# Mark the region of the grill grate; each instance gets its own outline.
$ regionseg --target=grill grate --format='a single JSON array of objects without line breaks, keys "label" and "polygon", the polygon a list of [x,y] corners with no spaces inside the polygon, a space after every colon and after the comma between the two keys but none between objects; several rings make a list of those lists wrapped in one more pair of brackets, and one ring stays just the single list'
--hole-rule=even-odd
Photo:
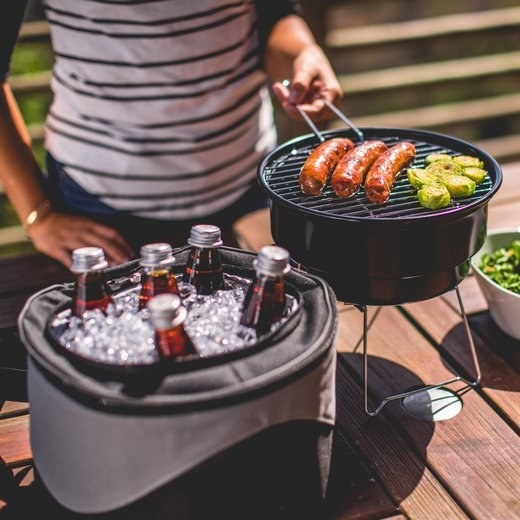
[{"label": "grill grate", "polygon": [[[491,156],[468,143],[442,134],[402,129],[369,128],[362,129],[365,139],[380,139],[390,146],[402,141],[409,141],[416,146],[416,156],[412,167],[424,167],[426,157],[431,153],[446,152],[452,155],[472,155],[481,158],[488,173],[485,180],[478,185],[473,195],[469,197],[452,200],[451,205],[441,210],[431,210],[421,207],[418,202],[416,191],[409,183],[403,170],[394,184],[389,200],[383,204],[373,204],[365,197],[363,187],[354,195],[345,199],[338,198],[328,183],[321,196],[307,196],[301,192],[298,179],[300,170],[311,151],[320,143],[315,135],[304,136],[288,142],[278,148],[264,159],[259,169],[259,179],[264,188],[276,199],[309,212],[341,219],[407,219],[426,218],[470,208],[490,198],[500,185],[502,177],[499,165]],[[350,137],[356,144],[358,136],[350,130],[322,132],[326,139],[341,136]]]}]

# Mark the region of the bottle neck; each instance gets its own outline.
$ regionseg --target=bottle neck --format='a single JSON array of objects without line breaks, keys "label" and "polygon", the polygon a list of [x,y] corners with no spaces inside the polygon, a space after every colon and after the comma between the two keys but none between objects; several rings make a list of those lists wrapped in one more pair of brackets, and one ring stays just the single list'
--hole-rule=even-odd
[{"label": "bottle neck", "polygon": [[105,281],[104,273],[100,270],[96,271],[90,271],[76,274],[75,283],[75,292],[72,311],[75,316],[81,317],[85,311],[89,310],[98,309],[105,311],[112,299],[108,292]]},{"label": "bottle neck", "polygon": [[194,286],[198,294],[208,295],[213,293],[224,286],[224,279],[220,253],[219,248],[203,248],[194,246],[190,251],[183,275],[183,281]]},{"label": "bottle neck", "polygon": [[156,347],[161,358],[165,359],[196,354],[196,350],[191,340],[187,334],[182,323],[175,325],[171,325],[166,328],[157,328],[155,332],[155,339]]},{"label": "bottle neck", "polygon": [[167,293],[176,294],[180,294],[179,288],[176,279],[175,274],[171,271],[169,267],[159,266],[150,267],[148,266],[143,268],[143,274],[141,278],[141,288],[139,296],[139,309],[145,308],[150,299],[157,295]]},{"label": "bottle neck", "polygon": [[251,284],[245,297],[243,307],[241,319],[241,324],[255,329],[258,334],[264,334],[268,332],[275,323],[282,319],[286,307],[285,284],[285,280],[284,276],[271,276],[259,271]]}]

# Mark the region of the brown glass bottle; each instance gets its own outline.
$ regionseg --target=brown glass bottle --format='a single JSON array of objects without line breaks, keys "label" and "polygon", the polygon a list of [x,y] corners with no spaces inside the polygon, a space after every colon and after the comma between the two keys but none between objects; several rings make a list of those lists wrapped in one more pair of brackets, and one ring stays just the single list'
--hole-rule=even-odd
[{"label": "brown glass bottle", "polygon": [[98,309],[105,311],[112,300],[107,288],[104,271],[108,264],[102,249],[98,247],[84,247],[73,250],[71,271],[75,274],[75,282],[72,312],[74,316],[82,317],[85,311],[89,310]]},{"label": "brown glass bottle", "polygon": [[194,286],[197,294],[205,295],[209,295],[220,289],[224,288],[224,279],[220,251],[219,249],[222,244],[220,227],[209,225],[200,224],[192,227],[190,233],[188,244],[192,246],[188,257],[183,275],[183,282],[188,283]]},{"label": "brown glass bottle", "polygon": [[184,327],[184,322],[187,315],[187,310],[182,304],[180,297],[175,294],[166,293],[153,297],[148,303],[148,308],[150,312],[150,318],[155,331],[155,342],[159,355],[163,359],[168,359],[196,354],[197,352],[193,344]]},{"label": "brown glass bottle", "polygon": [[143,268],[143,272],[141,278],[141,289],[139,297],[139,309],[145,308],[149,300],[155,296],[166,293],[179,294],[179,289],[172,267],[175,261],[171,245],[166,243],[151,243],[143,246],[140,250],[140,264]]},{"label": "brown glass bottle", "polygon": [[259,335],[269,332],[273,325],[283,317],[286,307],[285,274],[290,271],[288,251],[278,246],[265,246],[260,249],[254,262],[255,275],[244,298],[240,323],[245,326],[255,329]]}]

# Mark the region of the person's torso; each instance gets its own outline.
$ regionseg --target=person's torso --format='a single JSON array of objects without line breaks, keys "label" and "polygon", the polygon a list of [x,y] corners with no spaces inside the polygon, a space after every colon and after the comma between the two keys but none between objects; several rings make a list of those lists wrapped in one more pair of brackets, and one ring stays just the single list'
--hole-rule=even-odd
[{"label": "person's torso", "polygon": [[260,65],[254,6],[250,1],[179,0],[100,2],[81,0],[44,0],[46,16],[50,24],[52,41],[56,56],[52,85],[55,97],[47,119],[46,148],[60,161],[73,179],[112,207],[152,218],[192,218],[222,209],[240,196],[254,177],[258,163],[275,142],[272,109]]}]

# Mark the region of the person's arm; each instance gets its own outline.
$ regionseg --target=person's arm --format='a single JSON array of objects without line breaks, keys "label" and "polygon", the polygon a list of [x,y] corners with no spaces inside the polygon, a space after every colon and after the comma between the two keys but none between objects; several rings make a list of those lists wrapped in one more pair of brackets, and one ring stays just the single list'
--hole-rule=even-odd
[{"label": "person's arm", "polygon": [[133,253],[118,232],[111,228],[103,226],[82,217],[75,217],[55,212],[48,201],[41,182],[42,174],[32,151],[29,133],[7,80],[11,56],[16,42],[23,18],[26,2],[22,0],[4,0],[0,8],[0,181],[9,200],[37,250],[61,262],[69,268],[73,249],[88,245],[95,245],[103,248],[108,259],[113,263],[121,263],[132,257]]},{"label": "person's arm", "polygon": [[[328,59],[316,41],[308,25],[303,18],[299,2],[287,0],[265,0],[257,2],[258,21],[260,36],[265,38],[263,59],[265,71],[273,82],[272,89],[285,111],[294,119],[302,120],[294,105],[299,104],[314,121],[327,120],[334,115],[319,98],[312,94],[318,92],[334,104],[338,104],[343,95],[343,91]],[[269,7],[269,3],[273,12],[269,18],[265,12]],[[290,88],[282,84],[282,80],[290,80]]]},{"label": "person's arm", "polygon": [[116,230],[96,223],[88,219],[56,212],[50,205],[40,181],[42,174],[31,148],[29,134],[21,116],[13,95],[8,84],[3,82],[0,89],[0,179],[9,200],[17,213],[36,249],[70,267],[72,250],[85,246],[98,246],[103,248],[109,261],[116,264],[124,262],[133,257],[133,252]]},{"label": "person's arm", "polygon": [[0,99],[0,177],[6,194],[20,218],[21,222],[25,222],[29,214],[45,200],[45,195],[38,181],[39,168],[32,153],[30,136],[20,111],[10,87],[7,82],[11,56],[13,52],[22,23],[27,1],[7,1],[2,7],[0,13],[0,76],[1,80]]},{"label": "person's arm", "polygon": [[38,181],[39,167],[32,153],[30,137],[8,83],[3,83],[0,92],[0,175],[5,193],[19,216],[22,223],[26,220],[31,211],[38,207],[45,198],[43,190]]},{"label": "person's arm", "polygon": [[286,16],[293,15],[303,16],[300,0],[255,0],[255,5],[261,52],[266,48],[268,37],[276,23]]}]

